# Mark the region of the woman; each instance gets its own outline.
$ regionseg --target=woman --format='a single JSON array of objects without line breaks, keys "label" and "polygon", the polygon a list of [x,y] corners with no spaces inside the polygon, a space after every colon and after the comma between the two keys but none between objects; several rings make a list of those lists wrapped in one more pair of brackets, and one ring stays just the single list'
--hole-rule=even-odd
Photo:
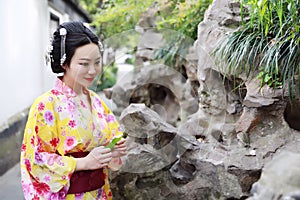
[{"label": "woman", "polygon": [[54,33],[51,49],[49,53],[52,71],[63,75],[57,77],[55,85],[52,89],[39,97],[35,100],[30,110],[25,130],[21,153],[21,171],[22,183],[25,199],[52,199],[92,199],[112,199],[108,178],[108,169],[112,166],[119,169],[121,165],[120,157],[126,155],[126,148],[125,139],[121,139],[113,148],[104,147],[114,138],[123,136],[119,125],[111,111],[104,103],[97,94],[87,88],[92,84],[93,80],[102,69],[102,59],[101,55],[102,45],[95,34],[81,22],[68,22],[61,24]]}]

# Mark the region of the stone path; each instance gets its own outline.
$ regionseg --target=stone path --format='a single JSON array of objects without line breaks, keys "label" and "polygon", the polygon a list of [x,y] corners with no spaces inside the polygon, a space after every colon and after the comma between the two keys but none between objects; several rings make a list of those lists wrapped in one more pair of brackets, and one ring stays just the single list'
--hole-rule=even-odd
[{"label": "stone path", "polygon": [[20,173],[20,167],[18,162],[14,167],[9,170],[3,175],[0,178],[0,199],[3,200],[23,200],[23,194],[21,186]]}]

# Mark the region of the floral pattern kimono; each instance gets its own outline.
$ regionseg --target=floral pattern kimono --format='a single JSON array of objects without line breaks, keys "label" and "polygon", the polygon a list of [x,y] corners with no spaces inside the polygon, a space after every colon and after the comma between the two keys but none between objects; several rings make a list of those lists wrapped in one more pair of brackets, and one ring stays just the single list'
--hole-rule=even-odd
[{"label": "floral pattern kimono", "polygon": [[[33,104],[30,110],[27,123],[25,128],[20,160],[21,168],[21,177],[24,196],[26,200],[52,200],[57,199],[96,200],[106,200],[112,199],[108,178],[108,168],[103,169],[105,176],[105,183],[102,188],[89,192],[73,194],[66,194],[70,185],[70,179],[76,167],[76,162],[74,158],[69,156],[64,156],[68,153],[89,151],[98,146],[107,144],[113,137],[121,135],[120,127],[111,111],[99,97],[96,93],[89,91],[91,99],[92,115],[90,111],[89,106],[85,104],[73,90],[57,78],[54,88],[37,98]],[[113,158],[114,165],[121,165],[121,159]]]}]

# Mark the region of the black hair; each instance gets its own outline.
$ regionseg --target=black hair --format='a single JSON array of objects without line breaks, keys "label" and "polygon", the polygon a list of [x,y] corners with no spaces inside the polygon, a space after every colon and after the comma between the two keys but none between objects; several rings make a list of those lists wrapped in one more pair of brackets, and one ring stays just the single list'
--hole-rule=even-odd
[{"label": "black hair", "polygon": [[50,51],[51,62],[51,66],[53,73],[62,73],[66,70],[62,67],[61,62],[61,41],[62,37],[60,34],[60,30],[61,28],[65,28],[67,33],[66,35],[65,46],[65,50],[66,58],[64,63],[62,64],[66,64],[68,68],[70,65],[71,60],[77,48],[90,43],[95,43],[93,44],[99,45],[99,40],[97,36],[88,28],[82,23],[84,22],[75,21],[73,22],[66,22],[58,26],[57,30],[53,33],[53,37],[52,44],[53,48],[51,52]]}]

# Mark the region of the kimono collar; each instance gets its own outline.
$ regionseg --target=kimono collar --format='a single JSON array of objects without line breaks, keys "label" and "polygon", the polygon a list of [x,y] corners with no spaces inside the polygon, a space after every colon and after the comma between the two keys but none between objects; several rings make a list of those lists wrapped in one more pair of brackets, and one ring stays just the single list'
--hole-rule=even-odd
[{"label": "kimono collar", "polygon": [[72,88],[71,88],[62,81],[60,77],[57,77],[55,81],[55,84],[54,89],[64,94],[68,97],[73,97],[77,96],[77,95]]}]

